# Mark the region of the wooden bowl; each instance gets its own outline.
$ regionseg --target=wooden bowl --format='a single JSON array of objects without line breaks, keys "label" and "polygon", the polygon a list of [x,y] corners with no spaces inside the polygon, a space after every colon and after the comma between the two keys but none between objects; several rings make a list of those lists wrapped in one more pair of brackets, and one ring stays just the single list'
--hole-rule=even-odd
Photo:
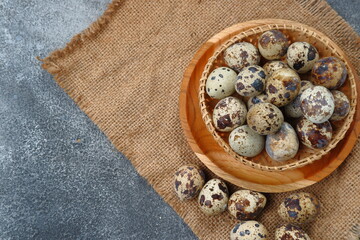
[{"label": "wooden bowl", "polygon": [[[354,74],[355,74],[341,49],[332,41],[322,33],[310,27],[297,23],[287,23],[275,19],[274,22],[255,26],[239,33],[229,39],[218,45],[214,45],[215,50],[208,60],[204,68],[200,82],[199,99],[202,116],[208,130],[221,147],[230,155],[244,164],[260,170],[271,171],[283,171],[302,167],[320,159],[332,150],[345,135],[354,117],[357,99],[357,94]],[[206,82],[208,77],[212,70],[219,67],[226,66],[223,59],[223,53],[226,48],[237,42],[249,42],[257,46],[260,35],[264,32],[273,29],[277,29],[284,33],[291,42],[302,41],[310,43],[318,49],[320,58],[325,57],[334,56],[342,60],[345,64],[348,70],[348,76],[344,84],[339,90],[346,94],[350,101],[350,112],[344,120],[340,121],[332,122],[333,130],[333,136],[329,145],[322,149],[311,149],[301,145],[297,154],[294,158],[284,162],[280,162],[272,160],[265,151],[255,157],[251,158],[244,157],[234,152],[228,144],[229,133],[219,132],[215,129],[212,119],[212,112],[216,104],[219,100],[210,98],[206,93]],[[310,79],[309,73],[305,74],[300,74],[301,79]],[[243,98],[236,93],[232,95],[243,100]]]},{"label": "wooden bowl", "polygon": [[[313,184],[323,179],[336,169],[345,159],[355,144],[360,132],[360,126],[358,123],[360,116],[359,105],[356,106],[356,113],[353,121],[344,137],[336,146],[333,150],[325,155],[320,159],[306,166],[277,172],[265,171],[257,169],[243,163],[227,153],[215,140],[212,134],[208,131],[202,118],[199,104],[199,88],[203,70],[209,59],[220,45],[232,37],[239,33],[254,27],[265,25],[276,22],[298,25],[297,23],[286,20],[264,19],[266,20],[256,20],[238,24],[224,30],[207,41],[197,52],[184,73],[179,100],[180,120],[187,140],[190,146],[199,159],[212,171],[220,177],[238,186],[257,191],[266,192],[282,192],[296,190]],[[348,64],[348,70],[353,72],[355,81],[359,79],[345,55],[339,50]],[[357,85],[357,90],[360,90],[359,85]]]}]

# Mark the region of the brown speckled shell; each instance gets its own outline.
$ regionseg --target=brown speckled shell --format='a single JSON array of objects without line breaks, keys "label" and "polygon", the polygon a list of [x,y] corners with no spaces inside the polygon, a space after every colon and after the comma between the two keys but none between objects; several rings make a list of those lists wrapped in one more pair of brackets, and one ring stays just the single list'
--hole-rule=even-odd
[{"label": "brown speckled shell", "polygon": [[179,168],[174,175],[174,189],[176,193],[180,200],[188,200],[196,197],[205,183],[205,176],[203,171],[197,167],[193,165],[186,165]]},{"label": "brown speckled shell", "polygon": [[281,107],[286,105],[295,99],[298,94],[300,90],[300,78],[296,72],[289,68],[284,68],[274,71],[267,80],[266,84],[266,88],[265,90],[268,97],[268,101],[276,106]]},{"label": "brown speckled shell", "polygon": [[334,90],[330,92],[333,94],[335,107],[333,114],[330,119],[332,121],[338,121],[344,119],[348,114],[350,110],[350,104],[349,100],[346,95],[342,92],[340,91]]},{"label": "brown speckled shell", "polygon": [[282,58],[287,52],[287,50],[289,46],[289,40],[281,31],[277,30],[270,30],[265,32],[259,37],[258,44],[259,50],[262,56],[267,59],[269,60],[273,60]]},{"label": "brown speckled shell", "polygon": [[247,66],[252,65],[258,65],[260,61],[260,55],[258,50],[253,44],[246,42],[240,42],[232,45],[227,48],[224,52],[224,60],[227,65],[231,68],[239,72],[241,69]]},{"label": "brown speckled shell", "polygon": [[261,223],[257,221],[251,220],[249,221],[242,221],[234,226],[232,230],[230,232],[230,240],[267,240],[269,236],[268,232],[265,226]]},{"label": "brown speckled shell", "polygon": [[307,233],[299,227],[295,225],[291,224],[285,224],[283,225],[282,225],[275,230],[275,240],[311,240]]},{"label": "brown speckled shell", "polygon": [[311,74],[311,81],[316,85],[320,85],[330,89],[337,89],[343,85],[346,79],[347,75],[347,70],[345,65],[342,61],[337,58],[333,57],[327,57],[321,59],[317,61],[313,67]]},{"label": "brown speckled shell", "polygon": [[285,62],[279,61],[270,61],[268,62],[263,65],[263,69],[264,69],[266,74],[269,76],[274,72],[277,70],[284,68],[289,68],[289,67]]},{"label": "brown speckled shell", "polygon": [[259,154],[263,149],[265,145],[265,138],[254,131],[250,129],[251,128],[247,125],[243,125],[233,130],[229,136],[229,144],[232,149],[237,153],[242,156],[249,157],[253,157]]},{"label": "brown speckled shell", "polygon": [[230,198],[228,204],[228,210],[230,214],[234,217],[239,220],[251,220],[256,218],[262,211],[266,204],[266,197],[262,194],[254,191],[248,190],[240,190],[233,193]]},{"label": "brown speckled shell", "polygon": [[326,88],[322,86],[314,86],[307,89],[301,94],[300,101],[300,107],[303,114],[309,121],[316,123],[322,123],[330,119],[334,111],[335,104],[334,103],[334,98],[330,91]]},{"label": "brown speckled shell", "polygon": [[215,127],[218,131],[225,132],[229,132],[236,128],[236,127],[240,126],[244,123],[246,119],[247,111],[245,103],[241,100],[237,98],[230,96],[219,101],[216,105],[213,112],[213,122]]},{"label": "brown speckled shell", "polygon": [[258,103],[262,103],[267,102],[268,97],[267,96],[266,94],[263,94],[249,98],[248,102],[247,100],[247,106],[249,110],[253,105],[254,105]]},{"label": "brown speckled shell", "polygon": [[211,179],[205,184],[200,193],[198,199],[198,203],[202,212],[203,212],[207,215],[215,215],[220,214],[220,213],[225,211],[227,206],[228,200],[228,189],[226,185],[222,180],[218,179]]},{"label": "brown speckled shell", "polygon": [[258,133],[258,134],[263,135],[274,133],[279,130],[284,120],[283,114],[282,113],[275,105],[268,103],[258,103],[253,106],[249,111],[247,115],[247,122],[250,128]]},{"label": "brown speckled shell", "polygon": [[287,62],[290,67],[299,73],[305,73],[311,70],[313,67],[315,63],[319,58],[319,54],[316,48],[310,44],[306,42],[294,42],[289,46],[287,54]]},{"label": "brown speckled shell", "polygon": [[266,74],[263,68],[257,65],[251,65],[246,67],[245,67],[239,72],[235,85],[235,89],[238,94],[242,96],[250,97],[255,96],[260,94],[264,91],[265,85]]},{"label": "brown speckled shell", "polygon": [[305,118],[303,118],[297,123],[296,128],[297,134],[299,138],[299,140],[306,146],[315,149],[319,149],[324,148],[330,143],[332,136],[332,127],[329,121],[324,122],[319,124],[313,123]]},{"label": "brown speckled shell", "polygon": [[308,88],[312,87],[313,85],[310,81],[304,80],[301,81],[301,87],[298,96],[290,103],[285,106],[284,107],[284,111],[286,116],[294,118],[298,118],[302,116],[303,116],[303,114],[301,110],[300,103],[301,94]]},{"label": "brown speckled shell", "polygon": [[320,209],[320,204],[317,198],[313,194],[303,192],[295,193],[285,198],[283,202],[279,205],[278,213],[283,220],[292,223],[300,224],[304,224],[313,221],[317,215]]}]

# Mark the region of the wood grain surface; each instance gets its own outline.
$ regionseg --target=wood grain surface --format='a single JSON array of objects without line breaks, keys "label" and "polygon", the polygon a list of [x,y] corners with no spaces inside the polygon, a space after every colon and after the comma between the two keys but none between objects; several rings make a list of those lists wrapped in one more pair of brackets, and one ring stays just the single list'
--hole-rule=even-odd
[{"label": "wood grain surface", "polygon": [[[198,95],[200,80],[204,67],[209,59],[220,45],[238,33],[257,26],[267,24],[271,24],[280,20],[268,19],[262,19],[238,24],[228,28],[219,33],[206,42],[196,53],[185,72],[182,83],[179,102],[180,118],[183,129],[187,140],[190,146],[199,159],[212,171],[220,177],[232,183],[241,187],[257,191],[266,192],[284,192],[299,189],[313,184],[321,180],[333,172],[346,158],[355,144],[360,132],[360,123],[359,104],[357,104],[353,123],[345,136],[331,152],[313,163],[304,167],[280,172],[272,172],[259,170],[245,165],[238,161],[227,153],[218,144],[206,127],[202,119],[199,104]],[[353,69],[350,70],[354,72],[356,83],[359,79]],[[290,24],[295,24],[293,21],[281,20]],[[356,84],[357,91],[360,92],[359,84]]]}]

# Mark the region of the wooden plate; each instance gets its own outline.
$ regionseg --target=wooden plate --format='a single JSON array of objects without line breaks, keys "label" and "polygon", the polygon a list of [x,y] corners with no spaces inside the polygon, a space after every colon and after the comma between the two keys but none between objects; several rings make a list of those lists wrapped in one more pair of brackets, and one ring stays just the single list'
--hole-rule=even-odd
[{"label": "wooden plate", "polygon": [[[266,192],[284,192],[298,189],[309,186],[323,179],[335,170],[345,159],[351,151],[360,133],[360,104],[357,104],[354,120],[351,125],[346,135],[331,152],[313,163],[304,167],[280,172],[271,172],[258,170],[245,165],[235,159],[225,152],[217,143],[211,134],[206,128],[201,116],[198,97],[199,81],[204,68],[208,60],[213,54],[217,47],[235,35],[250,28],[265,24],[270,24],[280,20],[270,19],[263,19],[237,24],[224,30],[211,38],[196,53],[185,72],[182,82],[179,102],[180,116],[181,124],[188,142],[190,146],[200,160],[212,171],[220,177],[232,183],[241,187],[257,191]],[[359,79],[354,68],[350,66],[355,76],[357,82]],[[295,22],[284,20],[280,21],[292,24],[297,24]],[[357,84],[357,91],[360,92],[360,84]],[[358,93],[358,103],[360,98]]]}]

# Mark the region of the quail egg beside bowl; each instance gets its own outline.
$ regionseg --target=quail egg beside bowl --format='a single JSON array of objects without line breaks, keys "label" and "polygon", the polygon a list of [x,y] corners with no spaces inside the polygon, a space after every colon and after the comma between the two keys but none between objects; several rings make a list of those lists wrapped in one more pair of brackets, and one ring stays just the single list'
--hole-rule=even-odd
[{"label": "quail egg beside bowl", "polygon": [[316,48],[310,44],[306,42],[293,42],[289,47],[287,53],[287,62],[289,66],[297,72],[300,73],[305,73],[311,70],[313,67],[315,63],[319,58],[319,54]]},{"label": "quail egg beside bowl", "polygon": [[269,235],[267,230],[265,226],[261,223],[257,221],[251,220],[249,221],[242,221],[234,226],[230,233],[230,240],[267,240]]},{"label": "quail egg beside bowl", "polygon": [[229,68],[225,67],[221,67],[213,70],[209,75],[206,82],[206,91],[208,95],[212,98],[217,99],[221,99],[231,95],[235,92],[234,82],[235,84],[237,77],[237,73],[233,70]]},{"label": "quail egg beside bowl", "polygon": [[247,66],[252,65],[258,65],[260,61],[260,55],[258,50],[253,44],[246,42],[240,42],[232,45],[225,49],[224,54],[224,60],[227,65],[231,68],[239,72],[241,69]]},{"label": "quail egg beside bowl", "polygon": [[202,188],[205,182],[205,176],[202,170],[197,167],[193,165],[186,165],[181,167],[175,172],[174,181],[174,188],[176,193],[180,200],[187,200],[195,198],[198,194]]},{"label": "quail egg beside bowl", "polygon": [[285,198],[283,202],[279,205],[278,213],[283,220],[292,223],[303,224],[308,223],[314,220],[318,214],[320,209],[320,204],[318,200],[314,195],[310,193],[300,192],[301,193],[296,193],[289,196]]},{"label": "quail egg beside bowl", "polygon": [[243,125],[246,119],[247,111],[245,103],[241,100],[237,98],[231,96],[220,100],[216,105],[213,111],[213,122],[215,127],[218,131],[225,132],[229,132],[239,126]]},{"label": "quail egg beside bowl", "polygon": [[261,212],[264,208],[266,204],[266,197],[261,193],[249,190],[238,190],[231,195],[228,204],[228,210],[230,214],[234,217],[239,220],[252,220],[256,218]]},{"label": "quail egg beside bowl", "polygon": [[287,240],[285,239],[292,240],[311,240],[307,233],[299,227],[293,224],[284,224],[275,229],[275,240]]},{"label": "quail egg beside bowl", "polygon": [[223,181],[219,179],[211,179],[205,184],[200,193],[198,199],[198,203],[202,212],[209,216],[219,214],[225,211],[227,206],[228,200],[228,189],[224,181]]}]

